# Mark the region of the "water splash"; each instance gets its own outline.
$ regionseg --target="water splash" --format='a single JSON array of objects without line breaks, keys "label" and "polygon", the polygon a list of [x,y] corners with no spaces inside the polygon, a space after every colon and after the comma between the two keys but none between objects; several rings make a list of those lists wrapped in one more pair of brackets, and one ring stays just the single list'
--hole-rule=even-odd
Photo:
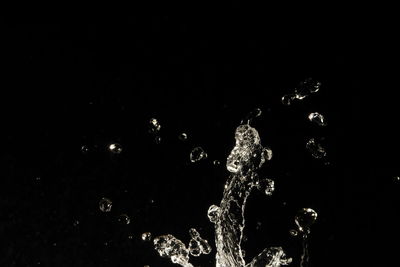
[{"label": "water splash", "polygon": [[304,267],[308,266],[309,261],[309,257],[308,242],[310,231],[310,227],[316,222],[318,214],[312,209],[310,208],[304,208],[300,210],[299,210],[295,217],[295,222],[298,228],[296,232],[300,234],[302,239],[302,245],[303,249],[301,257],[300,267]]},{"label": "water splash", "polygon": [[[246,265],[242,251],[241,246],[245,224],[244,212],[247,199],[254,187],[260,187],[260,179],[256,172],[266,161],[271,159],[272,155],[272,151],[268,148],[263,147],[257,130],[246,123],[237,127],[235,134],[235,145],[227,159],[227,169],[231,174],[225,186],[223,197],[220,204],[218,216],[215,220],[215,239],[217,251],[216,258],[216,267],[256,267],[260,266],[271,267],[277,267],[283,265],[287,265],[291,262],[291,258],[286,258],[285,254],[282,248],[278,247],[267,248]],[[273,185],[270,181],[268,184]]]},{"label": "water splash", "polygon": [[176,238],[172,235],[168,234],[169,235],[164,235],[156,237],[153,241],[154,242],[154,246],[157,251],[161,257],[171,258],[170,259],[173,263],[178,264],[184,267],[193,267],[193,265],[189,263],[189,251],[183,242]]}]

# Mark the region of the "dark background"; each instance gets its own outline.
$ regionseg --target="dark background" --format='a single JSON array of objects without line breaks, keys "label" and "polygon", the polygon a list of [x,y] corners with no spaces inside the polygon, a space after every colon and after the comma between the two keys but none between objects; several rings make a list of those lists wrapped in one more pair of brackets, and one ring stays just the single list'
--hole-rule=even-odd
[{"label": "dark background", "polygon": [[[305,26],[294,23],[285,28],[280,21],[271,22],[260,16],[240,16],[239,10],[226,16],[201,18],[164,16],[134,17],[117,23],[6,24],[1,27],[5,47],[2,52],[3,73],[0,110],[2,130],[0,197],[0,266],[172,266],[169,260],[160,258],[150,244],[141,241],[140,234],[149,230],[153,236],[170,233],[188,244],[188,229],[194,227],[213,245],[213,253],[190,260],[196,266],[213,266],[215,252],[213,228],[206,215],[209,205],[219,203],[228,173],[224,167],[226,158],[234,144],[234,131],[244,117],[257,106],[264,112],[253,124],[259,131],[263,144],[272,147],[274,158],[260,170],[260,174],[275,179],[276,193],[270,199],[255,191],[248,201],[245,250],[247,262],[266,246],[282,246],[294,260],[293,266],[299,266],[301,242],[287,233],[294,227],[294,216],[299,208],[310,207],[318,212],[318,222],[313,226],[310,241],[310,266],[394,266],[397,245],[392,245],[398,234],[398,184],[393,177],[399,174],[396,152],[399,147],[397,124],[396,99],[384,85],[367,91],[375,73],[371,68],[383,66],[386,39],[376,39],[373,27],[362,22],[340,26],[336,23],[318,28],[315,23]],[[288,107],[281,104],[280,99],[308,76],[322,82],[320,92]],[[312,158],[304,147],[309,137],[323,137],[330,164]],[[147,130],[150,117],[156,117],[161,123],[161,144],[156,144]],[[201,146],[209,155],[208,159],[195,164],[189,163],[189,153],[194,146]],[[306,116],[315,110],[325,115],[329,126],[322,128],[307,122]],[[112,212],[100,213],[98,203],[103,196],[113,200]],[[118,156],[109,152],[106,147],[113,142],[121,143],[123,150]],[[117,219],[124,212],[132,218],[129,225],[118,224]],[[179,141],[178,136],[182,131],[190,136],[186,142]],[[221,160],[221,166],[212,166],[213,159]],[[83,144],[89,148],[88,153],[81,153]]]}]

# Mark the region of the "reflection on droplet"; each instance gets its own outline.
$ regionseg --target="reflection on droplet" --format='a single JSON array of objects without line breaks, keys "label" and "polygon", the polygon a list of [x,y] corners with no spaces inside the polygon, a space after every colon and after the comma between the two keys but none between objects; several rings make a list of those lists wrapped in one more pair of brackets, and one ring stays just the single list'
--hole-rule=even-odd
[{"label": "reflection on droplet", "polygon": [[312,138],[307,142],[306,147],[307,149],[311,154],[314,158],[318,159],[322,158],[326,156],[326,152],[324,148],[318,143],[317,142],[314,138]]},{"label": "reflection on droplet", "polygon": [[184,141],[186,141],[188,137],[186,133],[182,133],[178,136],[179,140]]},{"label": "reflection on droplet", "polygon": [[400,182],[400,176],[395,176],[394,179],[395,182]]},{"label": "reflection on droplet", "polygon": [[218,160],[214,160],[213,163],[214,166],[218,166],[222,163]]},{"label": "reflection on droplet", "polygon": [[219,216],[220,210],[220,208],[219,207],[215,205],[211,205],[208,210],[208,214],[207,214],[210,221],[210,222],[215,223],[217,222]]},{"label": "reflection on droplet", "polygon": [[75,227],[78,226],[80,222],[78,221],[80,220],[75,220],[73,223],[74,228]]},{"label": "reflection on droplet", "polygon": [[325,121],[325,119],[323,115],[317,112],[313,112],[315,113],[311,113],[308,115],[308,119],[312,122],[318,124],[320,126],[325,126],[328,124]]},{"label": "reflection on droplet", "polygon": [[152,236],[151,232],[144,232],[146,233],[142,233],[141,237],[143,241],[151,241]]},{"label": "reflection on droplet", "polygon": [[200,147],[196,147],[191,151],[190,156],[190,161],[194,163],[195,162],[197,162],[203,159],[207,158],[207,153]]},{"label": "reflection on droplet", "polygon": [[109,151],[115,154],[120,154],[122,151],[122,146],[120,144],[116,143],[113,143],[109,145]]},{"label": "reflection on droplet", "polygon": [[129,216],[125,214],[120,214],[122,215],[119,215],[117,219],[118,223],[126,225],[130,224],[130,220]]},{"label": "reflection on droplet", "polygon": [[112,201],[110,199],[106,198],[102,198],[99,202],[99,207],[102,212],[110,212],[112,207]]},{"label": "reflection on droplet", "polygon": [[309,208],[304,208],[300,210],[299,210],[296,216],[295,217],[295,222],[298,227],[299,232],[308,233],[312,224],[314,224],[317,218],[317,214],[313,209]]}]

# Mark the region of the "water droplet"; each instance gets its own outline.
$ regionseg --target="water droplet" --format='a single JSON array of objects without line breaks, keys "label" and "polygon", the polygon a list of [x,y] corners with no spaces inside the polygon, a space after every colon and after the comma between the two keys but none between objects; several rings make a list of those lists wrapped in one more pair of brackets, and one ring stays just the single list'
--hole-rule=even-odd
[{"label": "water droplet", "polygon": [[115,154],[120,154],[122,151],[122,146],[120,144],[116,143],[113,143],[109,145],[109,151]]},{"label": "water droplet", "polygon": [[400,176],[395,176],[394,179],[395,182],[400,182]]},{"label": "water droplet", "polygon": [[267,196],[271,196],[273,193],[275,189],[274,185],[274,181],[270,179],[266,179],[266,182],[265,193]]},{"label": "water droplet", "polygon": [[154,139],[154,140],[156,144],[160,144],[162,139],[161,138],[160,136],[156,136]]},{"label": "water droplet", "polygon": [[318,92],[320,88],[321,84],[319,81],[316,81],[311,78],[309,78],[299,83],[299,85],[295,88],[296,98],[298,99],[302,99],[310,95],[310,94]]},{"label": "water droplet", "polygon": [[129,216],[125,214],[120,214],[122,215],[119,215],[117,219],[118,223],[125,225],[126,225],[130,224],[130,220]]},{"label": "water droplet", "polygon": [[324,148],[318,143],[317,142],[314,138],[312,138],[307,142],[306,147],[309,151],[313,157],[318,159],[322,158],[326,156],[326,152]]},{"label": "water droplet", "polygon": [[189,233],[191,237],[191,238],[195,239],[199,237],[200,237],[200,235],[198,231],[196,229],[192,228],[189,230]]},{"label": "water droplet", "polygon": [[245,257],[246,253],[246,251],[245,250],[241,250],[242,257]]},{"label": "water droplet", "polygon": [[84,145],[81,146],[81,151],[83,154],[87,154],[89,151],[89,150],[88,146]]},{"label": "water droplet", "polygon": [[313,112],[315,113],[311,113],[308,115],[308,119],[312,122],[318,124],[320,126],[325,126],[328,124],[325,121],[324,116],[317,112]]},{"label": "water droplet", "polygon": [[161,127],[161,126],[157,119],[153,118],[151,118],[149,122],[149,132],[154,134],[160,131]]},{"label": "water droplet", "polygon": [[215,205],[211,205],[208,210],[208,214],[207,214],[210,221],[210,222],[215,223],[217,222],[219,216],[220,210],[220,208],[219,207]]},{"label": "water droplet", "polygon": [[202,252],[202,250],[201,250],[199,242],[193,239],[192,238],[189,242],[189,246],[188,247],[190,254],[196,257],[200,256]]},{"label": "water droplet", "polygon": [[288,95],[284,95],[281,100],[284,105],[288,106],[292,104],[293,100],[297,99],[296,98],[296,95],[292,94],[286,94]]},{"label": "water droplet", "polygon": [[271,160],[273,155],[273,153],[271,149],[267,147],[266,146],[263,150],[263,158],[267,161]]},{"label": "water droplet", "polygon": [[152,236],[151,232],[144,232],[146,233],[142,233],[141,237],[143,241],[151,241]]},{"label": "water droplet", "polygon": [[41,177],[36,177],[35,179],[36,181],[40,181],[41,179]]},{"label": "water droplet", "polygon": [[220,161],[216,160],[214,160],[213,163],[214,166],[218,166],[222,163]]},{"label": "water droplet", "polygon": [[190,161],[194,163],[195,162],[197,162],[203,159],[207,158],[207,153],[200,147],[196,147],[191,151],[190,156]]},{"label": "water droplet", "polygon": [[179,140],[184,141],[186,141],[188,137],[186,133],[182,133],[178,136]]},{"label": "water droplet", "polygon": [[314,224],[317,218],[317,214],[313,209],[309,208],[304,208],[300,210],[295,217],[295,222],[298,227],[299,231],[304,233],[308,233],[310,228],[312,224]]},{"label": "water droplet", "polygon": [[99,202],[99,207],[102,212],[110,212],[112,207],[112,201],[110,199],[106,198],[102,198]]},{"label": "water droplet", "polygon": [[294,237],[296,237],[298,234],[299,233],[295,230],[293,229],[292,228],[289,232],[290,235]]},{"label": "water droplet", "polygon": [[132,237],[134,236],[130,235],[129,234],[128,239],[132,240],[134,238]]},{"label": "water droplet", "polygon": [[204,254],[209,254],[212,250],[212,249],[207,240],[203,239],[199,237],[198,239],[197,239],[200,245],[201,251]]},{"label": "water droplet", "polygon": [[75,227],[78,226],[80,222],[77,220],[76,219],[73,223],[74,228]]}]

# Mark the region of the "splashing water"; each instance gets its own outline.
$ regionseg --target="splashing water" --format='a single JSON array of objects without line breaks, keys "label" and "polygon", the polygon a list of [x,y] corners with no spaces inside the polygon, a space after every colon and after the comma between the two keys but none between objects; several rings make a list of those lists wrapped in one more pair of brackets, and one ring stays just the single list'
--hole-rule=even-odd
[{"label": "splashing water", "polygon": [[296,232],[301,234],[303,251],[301,257],[300,267],[303,267],[308,266],[309,261],[308,240],[310,232],[310,227],[316,222],[317,218],[317,212],[310,208],[304,208],[300,210],[299,210],[295,217],[295,222],[298,228]]},{"label": "splashing water", "polygon": [[[226,168],[231,173],[224,187],[223,197],[219,206],[211,205],[208,211],[208,218],[213,223],[215,228],[216,258],[216,267],[277,267],[290,264],[293,260],[287,257],[281,247],[273,247],[265,249],[247,264],[244,259],[244,251],[241,247],[244,236],[243,231],[245,227],[245,223],[244,212],[247,199],[253,188],[265,191],[266,195],[271,195],[274,190],[274,181],[270,179],[263,179],[258,176],[256,172],[264,163],[272,158],[272,150],[261,145],[261,141],[258,133],[256,129],[247,124],[237,126],[235,134],[236,143],[227,159]],[[192,267],[193,265],[189,263],[189,256],[200,256],[200,254],[209,254],[211,251],[211,247],[206,240],[202,239],[197,231],[193,228],[189,231],[191,239],[187,248],[183,242],[171,235],[165,235],[154,238],[154,244],[155,248],[162,257],[169,257],[171,261],[184,267]],[[201,159],[202,149],[197,149],[194,159]]]},{"label": "splashing water", "polygon": [[[235,135],[236,144],[227,159],[227,169],[231,174],[226,184],[215,225],[215,240],[217,249],[216,262],[216,267],[241,267],[246,266],[251,267],[266,266],[264,267],[287,265],[291,262],[291,258],[287,258],[283,250],[279,247],[267,248],[246,265],[242,251],[241,246],[245,224],[244,212],[247,199],[254,187],[260,187],[260,179],[256,172],[266,161],[271,159],[272,155],[272,151],[268,148],[263,147],[258,133],[256,129],[247,124],[237,127]],[[271,182],[267,182],[271,187]]]}]

